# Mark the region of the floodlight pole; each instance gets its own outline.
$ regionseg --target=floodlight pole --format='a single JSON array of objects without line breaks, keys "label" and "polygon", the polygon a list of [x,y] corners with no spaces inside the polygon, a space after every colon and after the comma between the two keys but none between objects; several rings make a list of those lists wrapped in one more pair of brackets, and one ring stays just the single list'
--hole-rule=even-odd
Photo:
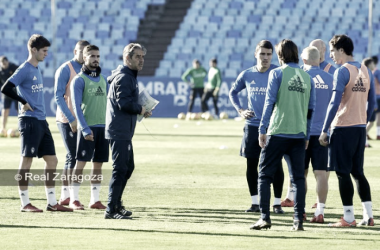
[{"label": "floodlight pole", "polygon": [[368,56],[371,57],[372,55],[372,49],[373,31],[372,23],[373,17],[372,19],[373,7],[373,0],[369,0],[369,7],[368,24],[368,33],[369,31],[368,38],[368,49],[367,47],[368,52]]},{"label": "floodlight pole", "polygon": [[57,68],[56,65],[57,61],[56,60],[57,51],[56,38],[57,31],[56,22],[56,0],[51,0],[51,14],[52,32],[52,50],[53,58],[52,62],[53,62],[52,68],[55,70]]}]

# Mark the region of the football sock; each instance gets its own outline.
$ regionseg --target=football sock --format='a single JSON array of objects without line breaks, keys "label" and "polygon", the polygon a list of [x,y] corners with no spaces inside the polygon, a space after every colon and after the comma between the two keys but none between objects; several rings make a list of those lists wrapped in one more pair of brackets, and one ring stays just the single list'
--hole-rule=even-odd
[{"label": "football sock", "polygon": [[67,186],[62,186],[61,191],[61,198],[59,199],[64,200],[70,197],[69,187]]},{"label": "football sock", "polygon": [[380,126],[377,126],[377,136],[380,136]]},{"label": "football sock", "polygon": [[259,204],[258,199],[258,195],[253,195],[255,196],[251,196],[252,202],[252,204],[258,205]]},{"label": "football sock", "polygon": [[79,200],[79,193],[80,183],[73,182],[70,190],[71,194],[70,192],[70,201],[71,203],[77,200],[78,202]]},{"label": "football sock", "polygon": [[91,195],[90,204],[94,204],[95,202],[99,201],[99,197],[100,189],[101,184],[99,183],[95,183],[97,184],[91,184]]},{"label": "football sock", "polygon": [[293,189],[293,187],[288,187],[287,195],[286,198],[292,201],[294,200],[294,193],[295,193]]},{"label": "football sock", "polygon": [[314,215],[317,216],[321,214],[324,215],[324,210],[325,204],[323,203],[317,203],[317,207]]},{"label": "football sock", "polygon": [[281,198],[274,198],[274,204],[273,202],[274,207],[276,205],[281,205]]},{"label": "football sock", "polygon": [[28,192],[28,190],[19,190],[20,200],[21,198],[21,203],[22,207],[24,207],[28,204],[30,203]]},{"label": "football sock", "polygon": [[352,205],[350,206],[343,206],[344,214],[343,218],[346,222],[350,223],[354,221],[355,220],[354,213],[354,206]]},{"label": "football sock", "polygon": [[368,202],[362,202],[363,212],[363,218],[364,220],[368,220],[369,218],[373,218],[372,206],[372,202],[370,201],[366,201]]},{"label": "football sock", "polygon": [[55,194],[55,187],[51,188],[49,188],[45,187],[46,197],[47,195],[47,201],[49,205],[53,206],[57,204],[57,202]]}]

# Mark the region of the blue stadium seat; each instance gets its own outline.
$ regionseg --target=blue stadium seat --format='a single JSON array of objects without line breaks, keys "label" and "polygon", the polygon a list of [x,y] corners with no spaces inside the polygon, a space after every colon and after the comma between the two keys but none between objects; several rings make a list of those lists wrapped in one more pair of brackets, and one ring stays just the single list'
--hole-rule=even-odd
[{"label": "blue stadium seat", "polygon": [[223,19],[222,17],[218,16],[210,16],[209,21],[215,23],[219,23],[217,24],[222,23]]},{"label": "blue stadium seat", "polygon": [[231,30],[227,32],[227,37],[236,38],[240,38],[241,36],[241,31],[239,30]]},{"label": "blue stadium seat", "polygon": [[243,3],[239,2],[237,2],[233,1],[235,2],[230,2],[229,4],[229,8],[234,9],[241,10],[243,7]]}]

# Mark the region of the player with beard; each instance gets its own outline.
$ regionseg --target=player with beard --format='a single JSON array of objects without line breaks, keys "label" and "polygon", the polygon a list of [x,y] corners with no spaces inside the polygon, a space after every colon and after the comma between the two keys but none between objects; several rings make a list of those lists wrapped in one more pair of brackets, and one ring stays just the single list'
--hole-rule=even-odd
[{"label": "player with beard", "polygon": [[87,162],[92,161],[91,196],[89,208],[94,209],[105,209],[106,207],[100,202],[99,197],[101,181],[102,168],[103,162],[108,162],[109,154],[108,142],[105,138],[105,121],[107,97],[108,85],[104,77],[101,73],[101,68],[99,67],[100,57],[99,48],[94,45],[87,45],[83,51],[83,56],[84,62],[81,72],[73,79],[70,87],[74,113],[77,118],[79,124],[78,129],[78,139],[76,154],[76,164],[72,176],[72,180],[70,192],[70,207],[76,210],[83,210],[84,208],[79,199],[79,190],[84,168]]}]

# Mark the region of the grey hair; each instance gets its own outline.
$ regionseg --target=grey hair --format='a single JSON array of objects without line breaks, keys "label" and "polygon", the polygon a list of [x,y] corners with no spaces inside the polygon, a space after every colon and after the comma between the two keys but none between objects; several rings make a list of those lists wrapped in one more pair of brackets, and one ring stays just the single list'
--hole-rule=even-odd
[{"label": "grey hair", "polygon": [[146,48],[143,46],[137,43],[130,43],[124,48],[123,53],[123,62],[124,60],[125,62],[127,54],[130,58],[132,58],[134,54],[134,50],[137,49],[141,49],[146,55],[147,51]]}]

